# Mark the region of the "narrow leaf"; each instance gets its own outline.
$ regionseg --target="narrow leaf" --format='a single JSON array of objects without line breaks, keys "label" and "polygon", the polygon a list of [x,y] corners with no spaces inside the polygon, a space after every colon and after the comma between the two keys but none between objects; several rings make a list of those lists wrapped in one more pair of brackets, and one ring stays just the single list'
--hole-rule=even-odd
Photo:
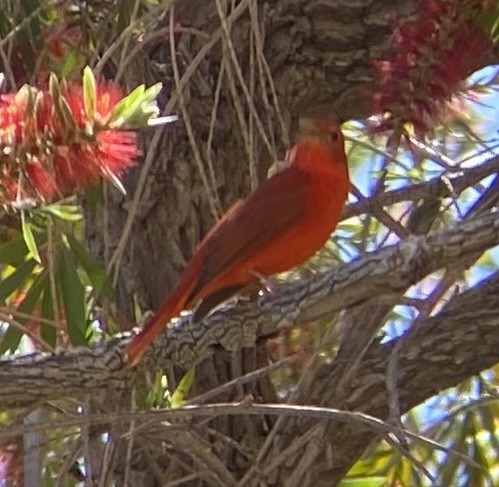
[{"label": "narrow leaf", "polygon": [[[36,305],[39,301],[40,295],[47,278],[47,273],[43,271],[35,280],[27,292],[23,300],[17,307],[17,311],[27,314],[32,314],[33,311]],[[22,331],[20,329],[13,326],[9,326],[3,337],[0,347],[0,353],[3,353],[8,350],[12,351],[16,350],[23,335]],[[15,320],[24,325],[28,325],[29,319],[25,318],[19,318]]]},{"label": "narrow leaf", "polygon": [[107,178],[111,183],[121,194],[126,195],[126,190],[125,188],[117,176],[110,170],[106,167],[103,167],[104,173]]},{"label": "narrow leaf", "polygon": [[71,52],[65,56],[64,62],[60,70],[60,75],[64,77],[69,76],[76,70],[80,61],[80,53],[78,48],[71,50]]},{"label": "narrow leaf", "polygon": [[165,395],[166,391],[165,382],[165,378],[161,372],[157,372],[155,375],[154,381],[151,386],[147,391],[147,394],[145,400],[145,408],[150,409],[165,406]]},{"label": "narrow leaf", "polygon": [[[48,320],[54,320],[53,300],[50,283],[50,279],[47,279],[44,286],[43,291],[43,295],[41,305],[41,317]],[[53,347],[56,345],[57,332],[56,328],[47,324],[42,322],[41,325],[41,336],[44,341]]]},{"label": "narrow leaf", "polygon": [[154,101],[161,91],[163,86],[161,82],[159,82],[146,89],[143,95],[143,102],[147,102],[148,103]]},{"label": "narrow leaf", "polygon": [[171,115],[167,116],[150,118],[148,121],[147,125],[151,127],[153,127],[166,124],[175,122],[179,119],[177,115]]},{"label": "narrow leaf", "polygon": [[118,102],[112,111],[109,124],[111,128],[117,128],[124,124],[126,124],[128,119],[134,112],[140,106],[145,89],[144,85],[140,85],[127,96]]},{"label": "narrow leaf", "polygon": [[195,375],[195,368],[193,367],[187,371],[187,372],[182,378],[178,386],[172,395],[171,402],[171,406],[173,410],[180,407],[184,404],[186,395],[187,395],[192,385]]},{"label": "narrow leaf", "polygon": [[41,261],[36,243],[32,229],[31,224],[26,220],[25,216],[25,212],[21,212],[22,231],[24,240],[30,252],[30,254],[39,264]]},{"label": "narrow leaf", "polygon": [[0,281],[0,303],[3,303],[7,297],[11,295],[14,291],[19,290],[30,276],[31,276],[32,272],[36,265],[36,263],[32,258],[19,266],[14,272],[4,279]]},{"label": "narrow leaf", "polygon": [[75,238],[71,235],[67,234],[66,237],[74,256],[77,260],[84,270],[95,292],[103,294],[108,297],[112,297],[113,293],[113,289],[110,281],[106,274],[105,269],[100,265],[97,262],[84,246]]},{"label": "narrow leaf", "polygon": [[69,337],[74,345],[84,345],[88,342],[85,337],[86,326],[85,299],[84,287],[79,278],[73,258],[66,246],[62,245],[61,248],[58,277],[60,281],[60,287],[67,323]]},{"label": "narrow leaf", "polygon": [[349,479],[345,479],[341,481],[338,485],[338,487],[382,487],[386,485],[386,477],[367,477],[365,478]]},{"label": "narrow leaf", "polygon": [[0,264],[7,264],[15,267],[25,261],[29,253],[29,251],[23,238],[19,238],[19,239],[8,241],[0,245]]},{"label": "narrow leaf", "polygon": [[74,205],[52,204],[45,207],[43,211],[47,212],[63,220],[73,222],[82,220],[82,215],[78,206]]},{"label": "narrow leaf", "polygon": [[90,120],[94,120],[95,115],[96,103],[96,83],[94,75],[90,67],[86,66],[83,72],[83,90],[84,104],[86,113]]}]

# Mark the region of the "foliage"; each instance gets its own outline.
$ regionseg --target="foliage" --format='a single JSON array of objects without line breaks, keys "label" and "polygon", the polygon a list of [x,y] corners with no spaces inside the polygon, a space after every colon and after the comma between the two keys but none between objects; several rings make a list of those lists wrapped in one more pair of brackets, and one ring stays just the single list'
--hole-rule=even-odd
[{"label": "foliage", "polygon": [[399,22],[394,31],[391,57],[376,62],[380,77],[378,90],[372,94],[376,112],[389,112],[376,127],[376,131],[389,129],[396,133],[402,131],[404,123],[410,123],[418,136],[424,138],[435,125],[446,121],[452,111],[452,98],[461,90],[464,79],[476,69],[482,59],[488,56],[492,46],[491,26],[486,24],[485,19],[496,16],[491,15],[493,9],[491,3],[478,0],[465,0],[460,2],[433,0],[423,0],[418,3],[417,19]]},{"label": "foliage", "polygon": [[[124,191],[120,179],[139,156],[134,131],[157,121],[160,84],[134,87],[127,97],[117,83],[124,80],[130,63],[146,45],[164,37],[162,12],[168,12],[169,2],[48,2],[25,0],[12,2],[0,11],[0,54],[8,54],[11,62],[4,65],[4,87],[12,92],[0,95],[0,198],[0,353],[11,354],[90,344],[119,332],[123,322],[116,308],[113,284],[103,263],[91,253],[84,242],[85,227],[77,191],[96,204],[95,213],[101,213],[109,195],[107,181]],[[409,198],[345,219],[323,251],[306,268],[282,277],[287,281],[386,246],[413,235],[441,229],[459,220],[473,217],[493,190],[498,177],[493,175],[456,192],[453,185],[457,177],[497,156],[497,142],[486,121],[498,115],[483,108],[488,104],[497,105],[497,73],[464,81],[481,55],[489,51],[498,34],[497,1],[424,0],[416,17],[396,23],[393,50],[376,64],[382,76],[371,100],[384,115],[370,121],[345,123],[352,180],[351,207],[385,192],[406,189],[438,179],[448,182],[449,194],[430,205]],[[345,487],[498,485],[497,370],[493,369],[435,397],[402,418],[405,429],[434,440],[448,449],[444,453],[420,442],[405,439],[373,445],[340,484]],[[379,340],[395,340],[421,320],[442,309],[455,292],[470,287],[499,268],[497,248],[458,268],[428,276],[408,291],[398,306],[388,308]],[[292,398],[313,356],[322,364],[334,359],[339,347],[336,327],[342,317],[331,317],[288,331],[267,345],[271,363],[287,356],[300,357],[289,366],[273,373],[273,382],[280,398]],[[44,485],[51,485],[59,476],[72,486],[86,478],[80,465],[88,461],[83,427],[48,433],[44,461]],[[173,388],[162,371],[146,377],[137,388],[136,406],[143,409],[179,408],[187,402],[197,376],[192,370]],[[19,478],[22,436],[0,443],[0,466]],[[64,417],[85,414],[85,403],[63,403],[63,408],[49,412],[54,422]],[[24,419],[6,411],[0,421],[13,427]],[[98,441],[107,448],[112,443],[106,429]],[[157,21],[155,33],[146,31],[150,19]],[[111,73],[115,81],[105,81],[102,72]],[[406,146],[399,142],[403,130]]]}]

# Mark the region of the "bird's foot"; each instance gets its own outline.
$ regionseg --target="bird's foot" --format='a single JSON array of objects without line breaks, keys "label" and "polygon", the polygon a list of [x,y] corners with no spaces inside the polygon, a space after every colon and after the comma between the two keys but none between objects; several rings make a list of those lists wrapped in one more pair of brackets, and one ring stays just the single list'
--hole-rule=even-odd
[{"label": "bird's foot", "polygon": [[256,271],[251,271],[251,275],[257,278],[260,283],[265,291],[269,293],[270,293],[274,292],[278,284],[278,280],[275,278],[276,277],[263,275]]}]

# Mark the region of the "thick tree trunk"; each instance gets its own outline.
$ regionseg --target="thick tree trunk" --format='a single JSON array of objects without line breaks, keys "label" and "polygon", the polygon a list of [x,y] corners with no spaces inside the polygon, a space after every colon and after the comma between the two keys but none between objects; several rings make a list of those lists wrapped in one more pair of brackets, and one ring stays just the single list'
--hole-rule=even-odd
[{"label": "thick tree trunk", "polygon": [[[198,2],[190,0],[178,4],[175,15],[177,25],[198,29],[201,33],[183,32],[175,36],[176,57],[183,88],[180,93],[175,84],[168,40],[160,42],[131,67],[129,84],[165,80],[174,112],[189,119],[206,178],[205,185],[183,122],[165,129],[156,147],[151,147],[149,137],[145,144],[145,152],[154,151],[153,162],[149,171],[139,166],[126,182],[130,193],[125,201],[113,196],[110,206],[109,227],[111,256],[131,210],[131,203],[141,172],[147,173],[139,205],[133,217],[133,230],[129,236],[121,269],[124,279],[125,297],[137,292],[142,308],[156,309],[173,286],[179,273],[199,240],[213,224],[215,212],[220,213],[234,200],[248,194],[256,179],[262,179],[274,156],[282,157],[296,118],[303,113],[324,113],[345,119],[366,117],[370,112],[368,93],[374,78],[372,61],[386,46],[396,16],[412,11],[413,3],[406,0],[394,2],[290,1],[263,2],[249,1],[239,2],[234,15],[229,8],[225,12],[230,33],[230,45],[221,28],[215,0]],[[268,145],[262,139],[259,124],[251,115],[256,115],[268,140]],[[141,73],[151,73],[149,79],[136,79]],[[205,48],[210,39],[218,39],[209,50]],[[183,98],[187,113],[182,112],[179,102]],[[165,72],[157,72],[158,65],[167,67]],[[244,89],[238,76],[238,70],[243,75]],[[243,122],[237,116],[238,107],[243,115]],[[238,65],[234,65],[232,53],[236,56]],[[212,114],[216,122],[211,126]]]},{"label": "thick tree trunk", "polygon": [[[145,153],[154,160],[151,165],[139,167],[128,179],[129,196],[124,200],[113,194],[109,199],[107,256],[118,255],[117,265],[120,308],[131,320],[134,296],[143,309],[156,309],[169,292],[196,245],[213,223],[214,219],[235,200],[245,195],[263,178],[274,157],[281,157],[293,134],[294,123],[299,115],[323,113],[343,119],[362,118],[371,114],[370,94],[375,78],[373,60],[386,50],[396,17],[411,15],[415,3],[407,0],[387,2],[381,0],[363,1],[283,0],[269,2],[245,0],[239,2],[190,0],[176,3],[172,20],[165,16],[165,23],[179,27],[174,36],[160,42],[134,62],[132,73],[151,73],[150,79],[127,79],[131,85],[165,79],[169,93],[166,102],[184,121],[145,141]],[[212,446],[235,478],[244,477],[266,439],[269,429],[268,419],[263,418],[260,422],[220,417],[212,424],[218,433],[236,441],[238,445],[252,444],[243,455],[223,440],[212,440]],[[230,356],[219,352],[198,367],[193,393],[201,393],[266,364],[265,353],[248,349]],[[300,462],[300,453],[293,453],[286,464],[300,467],[280,469],[281,475],[265,482],[278,484],[288,477],[290,483],[313,485],[322,474],[321,469],[331,471],[331,465],[324,466],[323,449],[310,449],[311,443],[325,441],[329,430],[324,428],[318,436],[303,443],[308,455]],[[366,440],[364,431],[357,434],[349,429],[350,443],[360,446],[344,450],[345,438],[328,442],[329,458],[343,458],[334,468],[337,481],[355,460]],[[265,403],[277,400],[266,376],[256,384],[240,387],[236,394],[225,395],[225,401],[250,394]],[[316,403],[345,408],[350,394],[317,398]],[[371,325],[374,331],[384,317],[385,307],[376,312],[371,305],[369,313],[377,318]],[[291,437],[283,443],[277,439],[272,445],[276,450],[294,441]],[[169,375],[173,387],[183,371]],[[128,222],[133,223],[125,240],[122,233]],[[290,437],[304,429],[289,427]]]},{"label": "thick tree trunk", "polygon": [[[94,250],[110,268],[117,282],[119,311],[133,321],[136,300],[143,310],[156,309],[170,292],[193,249],[221,213],[235,200],[244,196],[264,177],[274,158],[283,156],[300,114],[328,114],[347,120],[371,115],[370,97],[375,81],[373,61],[387,49],[396,17],[408,18],[415,10],[415,1],[353,0],[183,0],[166,9],[155,28],[174,27],[173,35],[144,36],[144,49],[131,62],[122,78],[130,86],[162,80],[166,85],[165,108],[181,117],[181,122],[144,137],[144,161],[126,178],[127,197],[109,189],[106,198],[106,216],[102,220],[88,213],[86,235]],[[173,413],[135,432],[132,455],[118,427],[110,435],[118,444],[106,465],[125,477],[126,468],[132,468],[131,485],[156,485],[184,478],[179,485],[335,485],[378,433],[351,423],[326,422],[305,417],[278,419],[272,416],[207,415],[209,423]],[[198,327],[188,323],[164,339],[164,351],[153,353],[161,365],[170,365],[169,385],[172,389],[192,362],[198,362],[192,394],[201,393],[266,364],[265,348],[240,348],[277,331],[282,315],[310,319],[348,307],[344,319],[375,331],[383,319],[388,305],[368,298],[391,298],[390,304],[420,278],[446,264],[453,267],[498,243],[497,218],[491,214],[480,232],[481,240],[461,239],[453,247],[437,236],[365,258],[355,269],[340,268],[330,277],[274,296],[260,307],[251,302],[214,316]],[[398,399],[401,414],[437,391],[497,362],[497,278],[458,299],[443,314],[424,322],[396,345],[371,344],[369,335],[358,354],[365,352],[364,360],[315,365],[294,399],[298,403],[363,412],[393,421],[391,407]],[[130,409],[131,371],[124,366],[117,344],[111,344],[46,359],[23,360],[0,367],[0,384],[5,386],[0,406],[25,408],[33,403],[98,391],[88,403],[93,413],[113,411],[100,422],[119,423],[119,409]],[[226,390],[216,401],[279,402],[266,374],[257,381]],[[474,354],[481,339],[469,332],[467,310],[483,310],[475,325],[489,339],[490,349]],[[448,195],[448,184],[422,184],[409,200]],[[459,347],[472,343],[458,358],[444,339]],[[394,380],[401,394],[395,399],[386,383]],[[243,320],[248,329],[239,333],[233,325]],[[347,332],[345,344],[360,344]],[[351,205],[350,214],[369,209]],[[462,188],[472,185],[465,173]],[[455,373],[448,368],[459,360]]]},{"label": "thick tree trunk", "polygon": [[[372,60],[385,49],[396,17],[411,12],[414,6],[407,0],[394,2],[374,1],[369,2],[296,0],[227,2],[189,0],[175,4],[174,19],[165,22],[193,29],[175,34],[173,49],[167,38],[134,63],[133,73],[153,72],[151,79],[129,80],[130,85],[166,79],[172,109],[185,121],[165,130],[155,148],[148,137],[144,149],[154,160],[149,170],[141,166],[128,178],[129,197],[124,201],[114,195],[109,199],[108,233],[112,236],[105,255],[114,255],[128,218],[134,222],[122,258],[118,261],[120,309],[132,319],[134,295],[143,309],[156,309],[167,295],[199,240],[213,224],[214,219],[236,199],[246,195],[264,176],[273,159],[282,158],[298,115],[323,113],[343,119],[366,117],[370,112],[369,90],[374,78]],[[238,479],[244,475],[268,434],[268,419],[246,421],[220,417],[213,425],[216,430],[241,445],[250,442],[252,455],[242,454],[223,441],[213,440],[213,447],[220,451],[229,471]],[[200,393],[266,364],[265,352],[248,349],[231,355],[217,354],[198,367],[192,393]],[[276,402],[268,376],[254,384],[238,388],[237,395],[250,395],[264,402]],[[167,66],[165,71],[155,73],[151,63]],[[183,372],[169,376],[173,388]],[[222,398],[228,401],[236,398],[232,393]],[[134,196],[139,203],[135,210],[132,203]],[[217,39],[208,50],[206,44]]]}]

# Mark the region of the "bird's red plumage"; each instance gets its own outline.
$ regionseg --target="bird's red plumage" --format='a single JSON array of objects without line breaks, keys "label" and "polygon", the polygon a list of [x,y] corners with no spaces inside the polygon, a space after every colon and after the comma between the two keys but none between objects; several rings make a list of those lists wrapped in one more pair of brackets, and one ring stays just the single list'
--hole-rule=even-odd
[{"label": "bird's red plumage", "polygon": [[234,204],[216,224],[200,244],[183,272],[175,289],[158,312],[131,341],[126,350],[128,364],[133,365],[139,361],[154,339],[173,317],[188,306],[215,296],[224,295],[224,291],[236,290],[257,280],[257,276],[267,276],[287,270],[303,263],[324,245],[339,220],[349,189],[349,177],[342,133],[337,122],[325,118],[306,122],[299,135],[296,144],[290,152],[290,166],[259,186],[249,197]]}]

